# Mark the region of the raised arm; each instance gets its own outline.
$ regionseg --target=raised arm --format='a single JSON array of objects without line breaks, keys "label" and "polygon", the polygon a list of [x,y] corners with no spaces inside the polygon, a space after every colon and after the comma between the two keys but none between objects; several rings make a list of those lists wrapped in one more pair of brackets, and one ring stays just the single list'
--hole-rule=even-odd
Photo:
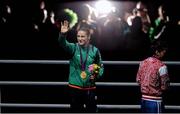
[{"label": "raised arm", "polygon": [[67,21],[63,21],[65,22],[61,22],[61,30],[60,31],[58,40],[60,45],[68,52],[71,54],[73,54],[75,50],[76,46],[75,43],[69,43],[66,39],[67,33],[69,30],[69,22]]}]

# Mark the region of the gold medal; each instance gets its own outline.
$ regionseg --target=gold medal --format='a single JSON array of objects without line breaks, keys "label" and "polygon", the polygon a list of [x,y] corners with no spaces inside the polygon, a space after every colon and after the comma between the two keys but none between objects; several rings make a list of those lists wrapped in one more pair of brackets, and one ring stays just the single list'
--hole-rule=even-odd
[{"label": "gold medal", "polygon": [[87,75],[85,71],[82,71],[80,75],[82,79],[85,79]]}]

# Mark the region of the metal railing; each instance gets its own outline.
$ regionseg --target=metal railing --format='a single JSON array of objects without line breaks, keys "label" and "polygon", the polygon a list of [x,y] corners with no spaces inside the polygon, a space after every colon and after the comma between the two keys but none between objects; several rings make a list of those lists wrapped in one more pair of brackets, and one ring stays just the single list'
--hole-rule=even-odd
[{"label": "metal railing", "polygon": [[[69,64],[69,61],[65,60],[0,60],[0,64]],[[68,104],[34,104],[16,103],[0,103],[0,107],[34,107],[39,108],[37,107],[46,108],[68,108],[71,106]],[[57,85],[61,86],[66,85],[69,83],[67,82],[43,82],[25,81],[0,81],[0,85],[32,85],[30,86],[35,85],[46,85],[50,86]],[[98,104],[97,106],[98,108],[113,109],[139,109],[140,107],[140,105],[112,105]],[[134,82],[96,82],[96,85],[99,86],[138,86],[138,84]],[[139,61],[103,61],[104,64],[111,65],[137,65],[141,62]],[[170,65],[180,65],[180,61],[164,61],[165,64]],[[180,110],[180,106],[178,106],[166,105],[165,108],[167,109],[171,109]],[[174,86],[180,86],[180,83],[172,83],[169,85]]]},{"label": "metal railing", "polygon": [[[69,61],[67,60],[0,60],[0,63],[15,64],[69,64]],[[139,61],[103,61],[104,64],[109,65],[137,65],[141,62]],[[180,65],[180,61],[164,61],[165,64],[170,65]]]},{"label": "metal railing", "polygon": [[[68,82],[44,82],[30,81],[0,81],[0,85],[46,85],[51,86],[56,85],[54,86],[58,85],[59,86],[68,85]],[[96,85],[99,86],[138,86],[138,84],[134,82],[96,82]],[[170,83],[171,86],[180,86],[180,83]]]},{"label": "metal railing", "polygon": [[[25,107],[42,108],[70,108],[70,104],[38,104],[22,103],[0,103],[0,107]],[[18,85],[35,86],[39,85],[43,86],[45,85],[52,86],[61,86],[66,85],[69,83],[67,82],[42,82],[26,81],[0,81],[0,85]],[[103,104],[99,104],[96,106],[100,109],[140,109],[140,105],[109,105]],[[96,82],[96,85],[99,86],[138,86],[138,84],[133,82]],[[165,108],[168,109],[180,110],[180,106],[170,105],[166,105]],[[180,86],[180,83],[171,83],[171,86]]]},{"label": "metal railing", "polygon": [[[32,104],[28,103],[30,104],[24,103],[2,103],[1,102],[0,107],[29,107],[33,108],[31,107],[36,108],[70,108],[70,104]],[[96,106],[100,109],[140,109],[140,105],[111,105],[99,104]],[[167,109],[180,110],[180,106],[166,105],[165,108]]]}]

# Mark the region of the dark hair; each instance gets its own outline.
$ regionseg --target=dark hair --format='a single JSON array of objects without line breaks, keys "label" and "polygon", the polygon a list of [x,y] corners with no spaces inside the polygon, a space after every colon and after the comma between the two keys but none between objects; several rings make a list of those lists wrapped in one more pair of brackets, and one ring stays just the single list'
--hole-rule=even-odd
[{"label": "dark hair", "polygon": [[91,35],[90,30],[90,29],[85,27],[81,27],[76,31],[85,31],[89,37]]},{"label": "dark hair", "polygon": [[156,51],[161,52],[161,51],[166,50],[167,52],[168,48],[167,42],[161,41],[158,41],[154,42],[151,46],[152,52],[155,53]]}]

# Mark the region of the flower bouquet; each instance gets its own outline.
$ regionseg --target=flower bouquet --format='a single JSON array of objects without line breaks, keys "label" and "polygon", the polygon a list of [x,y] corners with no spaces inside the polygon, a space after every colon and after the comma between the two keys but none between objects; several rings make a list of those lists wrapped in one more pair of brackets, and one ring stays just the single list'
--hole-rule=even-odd
[{"label": "flower bouquet", "polygon": [[96,64],[93,64],[89,65],[89,69],[88,67],[89,72],[93,73],[91,74],[93,75],[97,75],[99,73],[100,67],[100,66]]}]

